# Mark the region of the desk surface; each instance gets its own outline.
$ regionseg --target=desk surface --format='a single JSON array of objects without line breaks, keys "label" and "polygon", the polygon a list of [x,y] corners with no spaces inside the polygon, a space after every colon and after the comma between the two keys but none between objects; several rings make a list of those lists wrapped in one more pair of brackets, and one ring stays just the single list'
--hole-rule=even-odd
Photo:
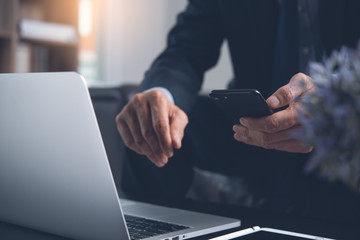
[{"label": "desk surface", "polygon": [[[242,219],[242,225],[239,229],[255,226],[269,227],[321,236],[338,239],[360,239],[360,217],[357,219],[325,219],[307,218],[298,216],[272,213],[265,210],[235,206],[231,206],[208,203],[204,203],[187,200],[178,203],[164,204],[168,206],[180,208],[236,218]],[[66,240],[64,238],[9,224],[0,222],[0,239],[14,240],[21,239],[25,239],[30,240],[34,239],[39,240]],[[196,238],[196,240],[208,239],[210,237],[218,236],[219,234]]]},{"label": "desk surface", "polygon": [[[242,224],[240,229],[256,226],[276,228],[296,232],[331,238],[345,240],[349,239],[360,240],[360,215],[358,219],[329,219],[311,218],[285,214],[278,214],[262,209],[248,208],[236,206],[228,206],[216,204],[202,204],[198,202],[188,202],[186,207],[187,209],[194,210],[232,217],[242,219]],[[196,240],[207,239],[210,237],[208,236],[200,238],[196,238]]]}]

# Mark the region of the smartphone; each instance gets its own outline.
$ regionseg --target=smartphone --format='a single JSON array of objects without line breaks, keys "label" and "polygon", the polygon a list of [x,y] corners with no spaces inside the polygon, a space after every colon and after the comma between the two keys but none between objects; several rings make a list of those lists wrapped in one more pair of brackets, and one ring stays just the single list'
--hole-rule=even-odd
[{"label": "smartphone", "polygon": [[262,117],[273,114],[273,111],[269,107],[261,93],[255,89],[229,89],[227,90],[213,90],[209,95],[210,97],[215,103],[234,124],[238,124],[241,117]]}]

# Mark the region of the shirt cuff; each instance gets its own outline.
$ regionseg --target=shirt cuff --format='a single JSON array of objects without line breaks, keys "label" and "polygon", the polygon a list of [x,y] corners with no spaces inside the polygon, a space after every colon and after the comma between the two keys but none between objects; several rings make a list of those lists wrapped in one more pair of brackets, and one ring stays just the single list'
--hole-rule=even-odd
[{"label": "shirt cuff", "polygon": [[143,93],[148,92],[154,90],[159,90],[163,92],[166,96],[169,101],[174,104],[175,104],[173,96],[169,90],[163,87],[153,87],[149,89],[148,89],[142,92],[145,92]]}]

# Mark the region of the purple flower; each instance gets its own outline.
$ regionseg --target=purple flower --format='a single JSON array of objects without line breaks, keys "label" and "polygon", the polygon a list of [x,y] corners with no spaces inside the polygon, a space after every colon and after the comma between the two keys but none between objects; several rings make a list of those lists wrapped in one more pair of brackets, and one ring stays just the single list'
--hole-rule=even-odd
[{"label": "purple flower", "polygon": [[314,82],[316,89],[313,93],[302,100],[302,104],[311,117],[308,117],[303,114],[299,113],[301,121],[305,129],[299,136],[306,144],[310,144],[314,146],[314,152],[312,157],[307,164],[307,170],[310,171],[319,168],[324,176],[331,180],[339,179],[355,189],[359,190],[360,171],[360,43],[358,49],[352,49],[344,47],[339,51],[334,51],[329,58],[323,60],[323,62],[314,62],[309,65],[310,69],[310,75]]}]

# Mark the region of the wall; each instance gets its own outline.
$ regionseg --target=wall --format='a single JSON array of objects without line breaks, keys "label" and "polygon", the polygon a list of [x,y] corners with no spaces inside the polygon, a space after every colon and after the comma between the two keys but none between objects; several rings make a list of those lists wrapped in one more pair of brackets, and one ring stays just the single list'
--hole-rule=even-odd
[{"label": "wall", "polygon": [[[102,80],[108,83],[138,83],[142,80],[144,72],[148,69],[151,63],[158,54],[164,49],[166,42],[166,37],[169,30],[175,22],[176,16],[179,12],[185,8],[187,0],[153,0],[149,1],[139,0],[105,0],[103,7],[103,21],[100,35],[101,69]],[[232,75],[228,51],[224,44],[222,50],[222,54],[217,66],[206,74],[203,91],[208,91],[215,88],[224,88]]]}]

